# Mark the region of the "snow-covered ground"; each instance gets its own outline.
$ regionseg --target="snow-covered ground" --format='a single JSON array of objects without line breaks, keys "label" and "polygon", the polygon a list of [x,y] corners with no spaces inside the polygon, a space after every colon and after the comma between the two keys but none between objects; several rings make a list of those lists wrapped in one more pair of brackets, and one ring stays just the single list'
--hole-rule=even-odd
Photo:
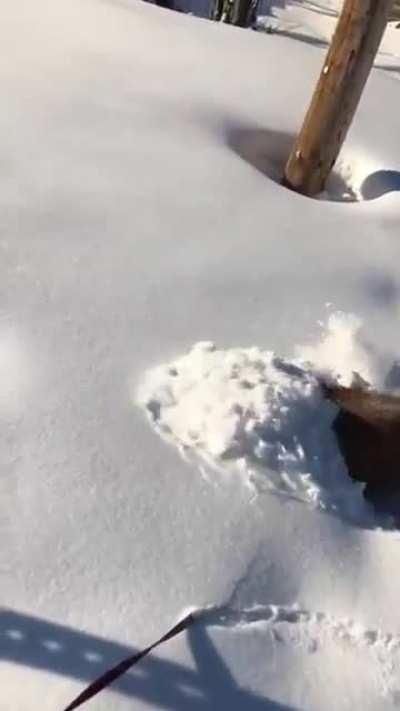
[{"label": "snow-covered ground", "polygon": [[[400,535],[368,510],[340,464],[333,466],[339,481],[324,478],[338,452],[322,466],[329,438],[328,415],[312,421],[308,405],[320,407],[313,379],[317,370],[346,380],[356,371],[379,387],[398,388],[400,292],[399,256],[400,150],[398,139],[399,88],[388,72],[373,71],[332,183],[320,201],[287,192],[277,181],[322,64],[324,47],[285,36],[237,30],[132,0],[1,0],[1,228],[0,397],[2,472],[0,481],[1,711],[61,710],[84,685],[129,652],[158,638],[190,607],[215,606],[189,632],[166,644],[88,706],[99,711],[157,708],[179,711],[226,709],[246,711],[388,710],[400,704]],[[268,426],[256,443],[246,426],[252,412],[266,425],[271,411],[285,439],[270,441]],[[155,367],[171,377],[178,364],[186,369],[183,387],[153,380]],[[304,458],[293,444],[307,434],[307,421],[321,439],[312,438]],[[270,458],[260,457],[255,486],[250,464],[265,444],[275,447]],[[350,490],[358,506],[355,517],[345,512],[341,488]],[[193,353],[213,354],[207,367],[192,366]],[[310,401],[302,396],[299,360],[309,382]],[[230,402],[239,418],[239,429],[232,428]],[[309,474],[308,484],[299,491],[297,478]],[[196,424],[194,446],[185,439]],[[299,418],[289,419],[293,401]],[[320,496],[307,495],[320,483]],[[211,372],[213,387],[203,380]]]},{"label": "snow-covered ground", "polygon": [[[313,45],[324,47],[329,43],[336,25],[338,15],[342,6],[342,0],[281,0],[266,0],[266,4],[260,6],[261,15],[267,11],[268,15],[260,18],[260,26],[265,26],[270,28],[282,35]],[[390,22],[387,28],[375,64],[377,68],[383,69],[395,79],[400,79],[400,63],[399,59],[400,51],[400,30],[396,28],[396,22]]]}]

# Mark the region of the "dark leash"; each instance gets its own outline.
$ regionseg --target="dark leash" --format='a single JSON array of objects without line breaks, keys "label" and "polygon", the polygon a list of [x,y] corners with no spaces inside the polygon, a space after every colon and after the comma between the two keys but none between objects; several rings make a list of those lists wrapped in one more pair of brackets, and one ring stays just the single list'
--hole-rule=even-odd
[{"label": "dark leash", "polygon": [[181,620],[161,638],[143,650],[132,655],[123,660],[115,666],[104,673],[82,691],[63,711],[72,711],[80,706],[92,698],[104,689],[108,687],[115,681],[124,674],[141,659],[148,655],[154,649],[163,643],[176,636],[189,627],[199,618],[195,613],[190,613]]}]

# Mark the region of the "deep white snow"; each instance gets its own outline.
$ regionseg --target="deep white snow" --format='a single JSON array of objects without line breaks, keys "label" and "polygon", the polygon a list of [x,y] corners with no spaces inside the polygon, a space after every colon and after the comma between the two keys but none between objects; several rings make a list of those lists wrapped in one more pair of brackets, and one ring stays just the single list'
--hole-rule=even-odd
[{"label": "deep white snow", "polygon": [[[311,360],[317,370],[337,368],[336,376],[351,377],[347,353],[377,386],[398,387],[400,147],[398,141],[399,86],[387,72],[373,71],[327,198],[312,201],[283,189],[277,181],[322,64],[324,48],[291,37],[236,30],[132,0],[2,0],[0,22],[2,107],[0,118],[1,231],[0,398],[2,471],[0,480],[1,694],[1,711],[61,710],[82,686],[133,649],[155,640],[190,606],[208,610],[188,633],[165,645],[111,690],[100,695],[90,706],[96,710],[169,709],[176,711],[219,709],[302,711],[348,710],[385,711],[399,704],[400,536],[375,519],[352,518],[336,511],[311,505],[310,500],[246,485],[245,477],[212,470],[193,455],[185,458],[152,428],[135,399],[153,367],[189,357],[194,343],[213,341],[224,364],[228,353],[274,352],[273,377],[284,379],[283,395],[290,400],[294,378],[275,365]],[[330,317],[339,312],[356,315],[362,325],[358,335],[345,319],[332,335]],[[206,443],[215,434],[202,408],[199,422],[206,427]],[[290,433],[305,434],[304,419]],[[277,417],[287,424],[276,400]]]}]

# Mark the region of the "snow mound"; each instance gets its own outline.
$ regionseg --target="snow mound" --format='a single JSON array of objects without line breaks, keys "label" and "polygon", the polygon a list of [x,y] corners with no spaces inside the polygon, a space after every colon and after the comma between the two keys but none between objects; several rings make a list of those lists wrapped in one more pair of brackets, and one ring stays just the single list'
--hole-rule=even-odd
[{"label": "snow mound", "polygon": [[235,470],[258,492],[268,489],[352,517],[368,514],[362,496],[362,486],[350,480],[339,452],[331,426],[337,409],[324,399],[320,385],[321,376],[348,385],[356,375],[372,382],[374,372],[368,352],[359,339],[359,320],[343,314],[332,314],[321,340],[312,347],[296,347],[298,357],[289,360],[257,347],[220,350],[211,342],[198,342],[190,351],[173,362],[156,368],[148,372],[138,394],[138,402],[145,408],[158,432],[176,444],[184,454],[193,452],[214,468]]}]

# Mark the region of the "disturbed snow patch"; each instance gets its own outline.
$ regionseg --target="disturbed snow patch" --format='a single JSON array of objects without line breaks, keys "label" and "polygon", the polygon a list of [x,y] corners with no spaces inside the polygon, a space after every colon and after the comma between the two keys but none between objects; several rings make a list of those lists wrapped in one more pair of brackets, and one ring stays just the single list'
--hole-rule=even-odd
[{"label": "disturbed snow patch", "polygon": [[190,351],[173,362],[149,371],[138,393],[138,401],[145,408],[158,432],[180,447],[181,451],[194,453],[215,468],[235,470],[258,491],[267,489],[312,503],[322,508],[337,510],[348,516],[366,515],[366,508],[361,493],[362,486],[349,480],[331,426],[337,411],[335,407],[324,399],[319,383],[321,374],[343,384],[351,383],[355,371],[366,380],[373,381],[373,370],[358,336],[360,323],[353,317],[337,314],[331,316],[322,338],[314,347],[296,348],[298,357],[288,361],[257,347],[222,350],[209,342],[198,343]]},{"label": "disturbed snow patch", "polygon": [[272,639],[282,645],[290,646],[301,652],[315,654],[333,647],[333,653],[338,655],[343,661],[343,655],[347,655],[348,663],[354,665],[356,655],[358,660],[367,665],[369,677],[380,695],[387,698],[388,702],[400,701],[400,685],[399,681],[400,663],[400,636],[395,633],[388,633],[378,628],[367,628],[353,619],[335,617],[325,612],[315,612],[295,606],[270,605],[258,605],[239,610],[229,606],[206,610],[198,617],[208,624],[218,627],[232,629],[240,634],[249,634],[256,628],[269,634]]}]

